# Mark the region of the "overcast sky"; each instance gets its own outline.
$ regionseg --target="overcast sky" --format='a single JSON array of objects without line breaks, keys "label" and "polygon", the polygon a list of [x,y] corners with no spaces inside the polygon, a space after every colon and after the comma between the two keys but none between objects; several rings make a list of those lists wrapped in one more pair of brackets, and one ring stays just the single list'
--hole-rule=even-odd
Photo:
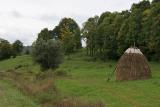
[{"label": "overcast sky", "polygon": [[75,19],[79,25],[80,26],[82,26],[82,23],[86,21],[89,17],[96,15],[100,15],[102,12],[109,11],[113,12],[114,11],[120,11],[124,10],[129,9],[133,3],[137,3],[141,0],[0,0],[0,38],[3,38],[8,40],[11,42],[15,41],[17,39],[21,40],[24,44],[25,45],[31,45],[33,41],[37,38],[37,34],[39,33],[41,29],[46,28],[53,29],[59,22],[61,18],[66,17],[70,17]]}]

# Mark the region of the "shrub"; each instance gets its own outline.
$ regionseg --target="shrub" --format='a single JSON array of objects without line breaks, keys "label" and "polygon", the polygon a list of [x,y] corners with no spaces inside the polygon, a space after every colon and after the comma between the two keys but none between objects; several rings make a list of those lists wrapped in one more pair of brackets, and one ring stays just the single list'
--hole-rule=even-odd
[{"label": "shrub", "polygon": [[62,61],[63,57],[63,51],[62,53],[61,43],[59,41],[51,39],[49,40],[38,39],[40,40],[36,41],[32,48],[32,52],[33,60],[41,66],[42,70],[50,69],[50,68],[52,69],[57,68]]}]

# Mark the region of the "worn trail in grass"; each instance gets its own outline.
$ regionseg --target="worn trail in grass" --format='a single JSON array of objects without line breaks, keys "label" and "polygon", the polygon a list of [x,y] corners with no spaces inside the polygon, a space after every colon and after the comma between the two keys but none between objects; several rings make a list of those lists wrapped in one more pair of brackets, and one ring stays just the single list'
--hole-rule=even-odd
[{"label": "worn trail in grass", "polygon": [[112,76],[112,81],[108,82],[107,81],[107,75],[113,72],[116,62],[114,61],[109,61],[105,63],[100,61],[96,61],[96,62],[91,61],[86,57],[82,57],[85,56],[81,53],[82,54],[77,54],[73,55],[66,59],[59,69],[66,70],[70,76],[68,77],[70,78],[63,78],[57,79],[56,85],[61,92],[62,96],[66,97],[67,96],[77,97],[79,98],[93,100],[102,100],[109,107],[159,107],[160,105],[160,64],[156,63],[150,63],[151,68],[153,77],[151,79],[147,80],[130,81],[120,82],[116,82]]},{"label": "worn trail in grass", "polygon": [[41,107],[35,103],[27,97],[21,92],[13,86],[11,82],[9,81],[4,80],[0,80],[0,107]]}]

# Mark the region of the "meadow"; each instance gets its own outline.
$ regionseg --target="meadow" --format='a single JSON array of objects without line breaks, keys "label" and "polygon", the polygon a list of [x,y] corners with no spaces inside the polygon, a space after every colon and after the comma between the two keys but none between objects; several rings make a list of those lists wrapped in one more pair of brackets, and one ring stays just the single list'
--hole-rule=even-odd
[{"label": "meadow", "polygon": [[[59,94],[58,95],[59,98],[74,98],[86,101],[102,101],[106,107],[160,107],[160,63],[156,62],[150,62],[150,65],[152,73],[152,78],[147,80],[125,81],[119,82],[115,80],[114,75],[111,75],[115,68],[117,61],[108,61],[104,62],[99,60],[95,60],[85,55],[84,50],[65,57],[64,61],[56,71],[58,75],[53,77],[55,81],[54,82]],[[30,72],[34,75],[38,75],[40,71],[40,67],[32,62],[31,56],[27,55],[23,55],[16,58],[13,58],[6,60],[0,62],[0,71],[5,72],[8,70],[14,70],[21,73],[25,75],[26,72]],[[33,99],[29,97],[14,86],[7,80],[0,80],[0,87],[4,88],[8,93],[4,93],[8,100],[11,99],[7,96],[15,96],[17,97],[11,97],[13,101],[17,101],[18,104],[24,100],[22,99],[28,99],[24,103],[31,104],[29,107],[38,107],[36,100],[30,101]],[[0,102],[0,106],[4,107],[4,104]],[[107,81],[109,76],[112,80]],[[9,107],[11,106],[5,105],[5,107]],[[16,105],[13,107],[21,107]]]}]

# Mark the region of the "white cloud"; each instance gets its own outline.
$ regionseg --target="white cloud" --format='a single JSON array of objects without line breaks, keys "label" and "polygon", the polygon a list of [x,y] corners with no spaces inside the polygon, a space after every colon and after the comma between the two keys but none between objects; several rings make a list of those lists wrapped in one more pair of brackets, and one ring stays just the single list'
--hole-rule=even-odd
[{"label": "white cloud", "polygon": [[16,41],[14,40],[19,39],[23,41],[25,45],[30,45],[36,39],[38,31],[39,33],[42,28],[48,27],[49,29],[53,29],[59,22],[61,18],[66,17],[70,17],[75,19],[78,23],[80,25],[90,17],[95,15],[99,15],[103,12],[108,11],[119,11],[123,10],[130,9],[132,3],[136,3],[140,1],[141,0],[0,0],[0,38],[4,38],[10,41],[11,42]]}]

